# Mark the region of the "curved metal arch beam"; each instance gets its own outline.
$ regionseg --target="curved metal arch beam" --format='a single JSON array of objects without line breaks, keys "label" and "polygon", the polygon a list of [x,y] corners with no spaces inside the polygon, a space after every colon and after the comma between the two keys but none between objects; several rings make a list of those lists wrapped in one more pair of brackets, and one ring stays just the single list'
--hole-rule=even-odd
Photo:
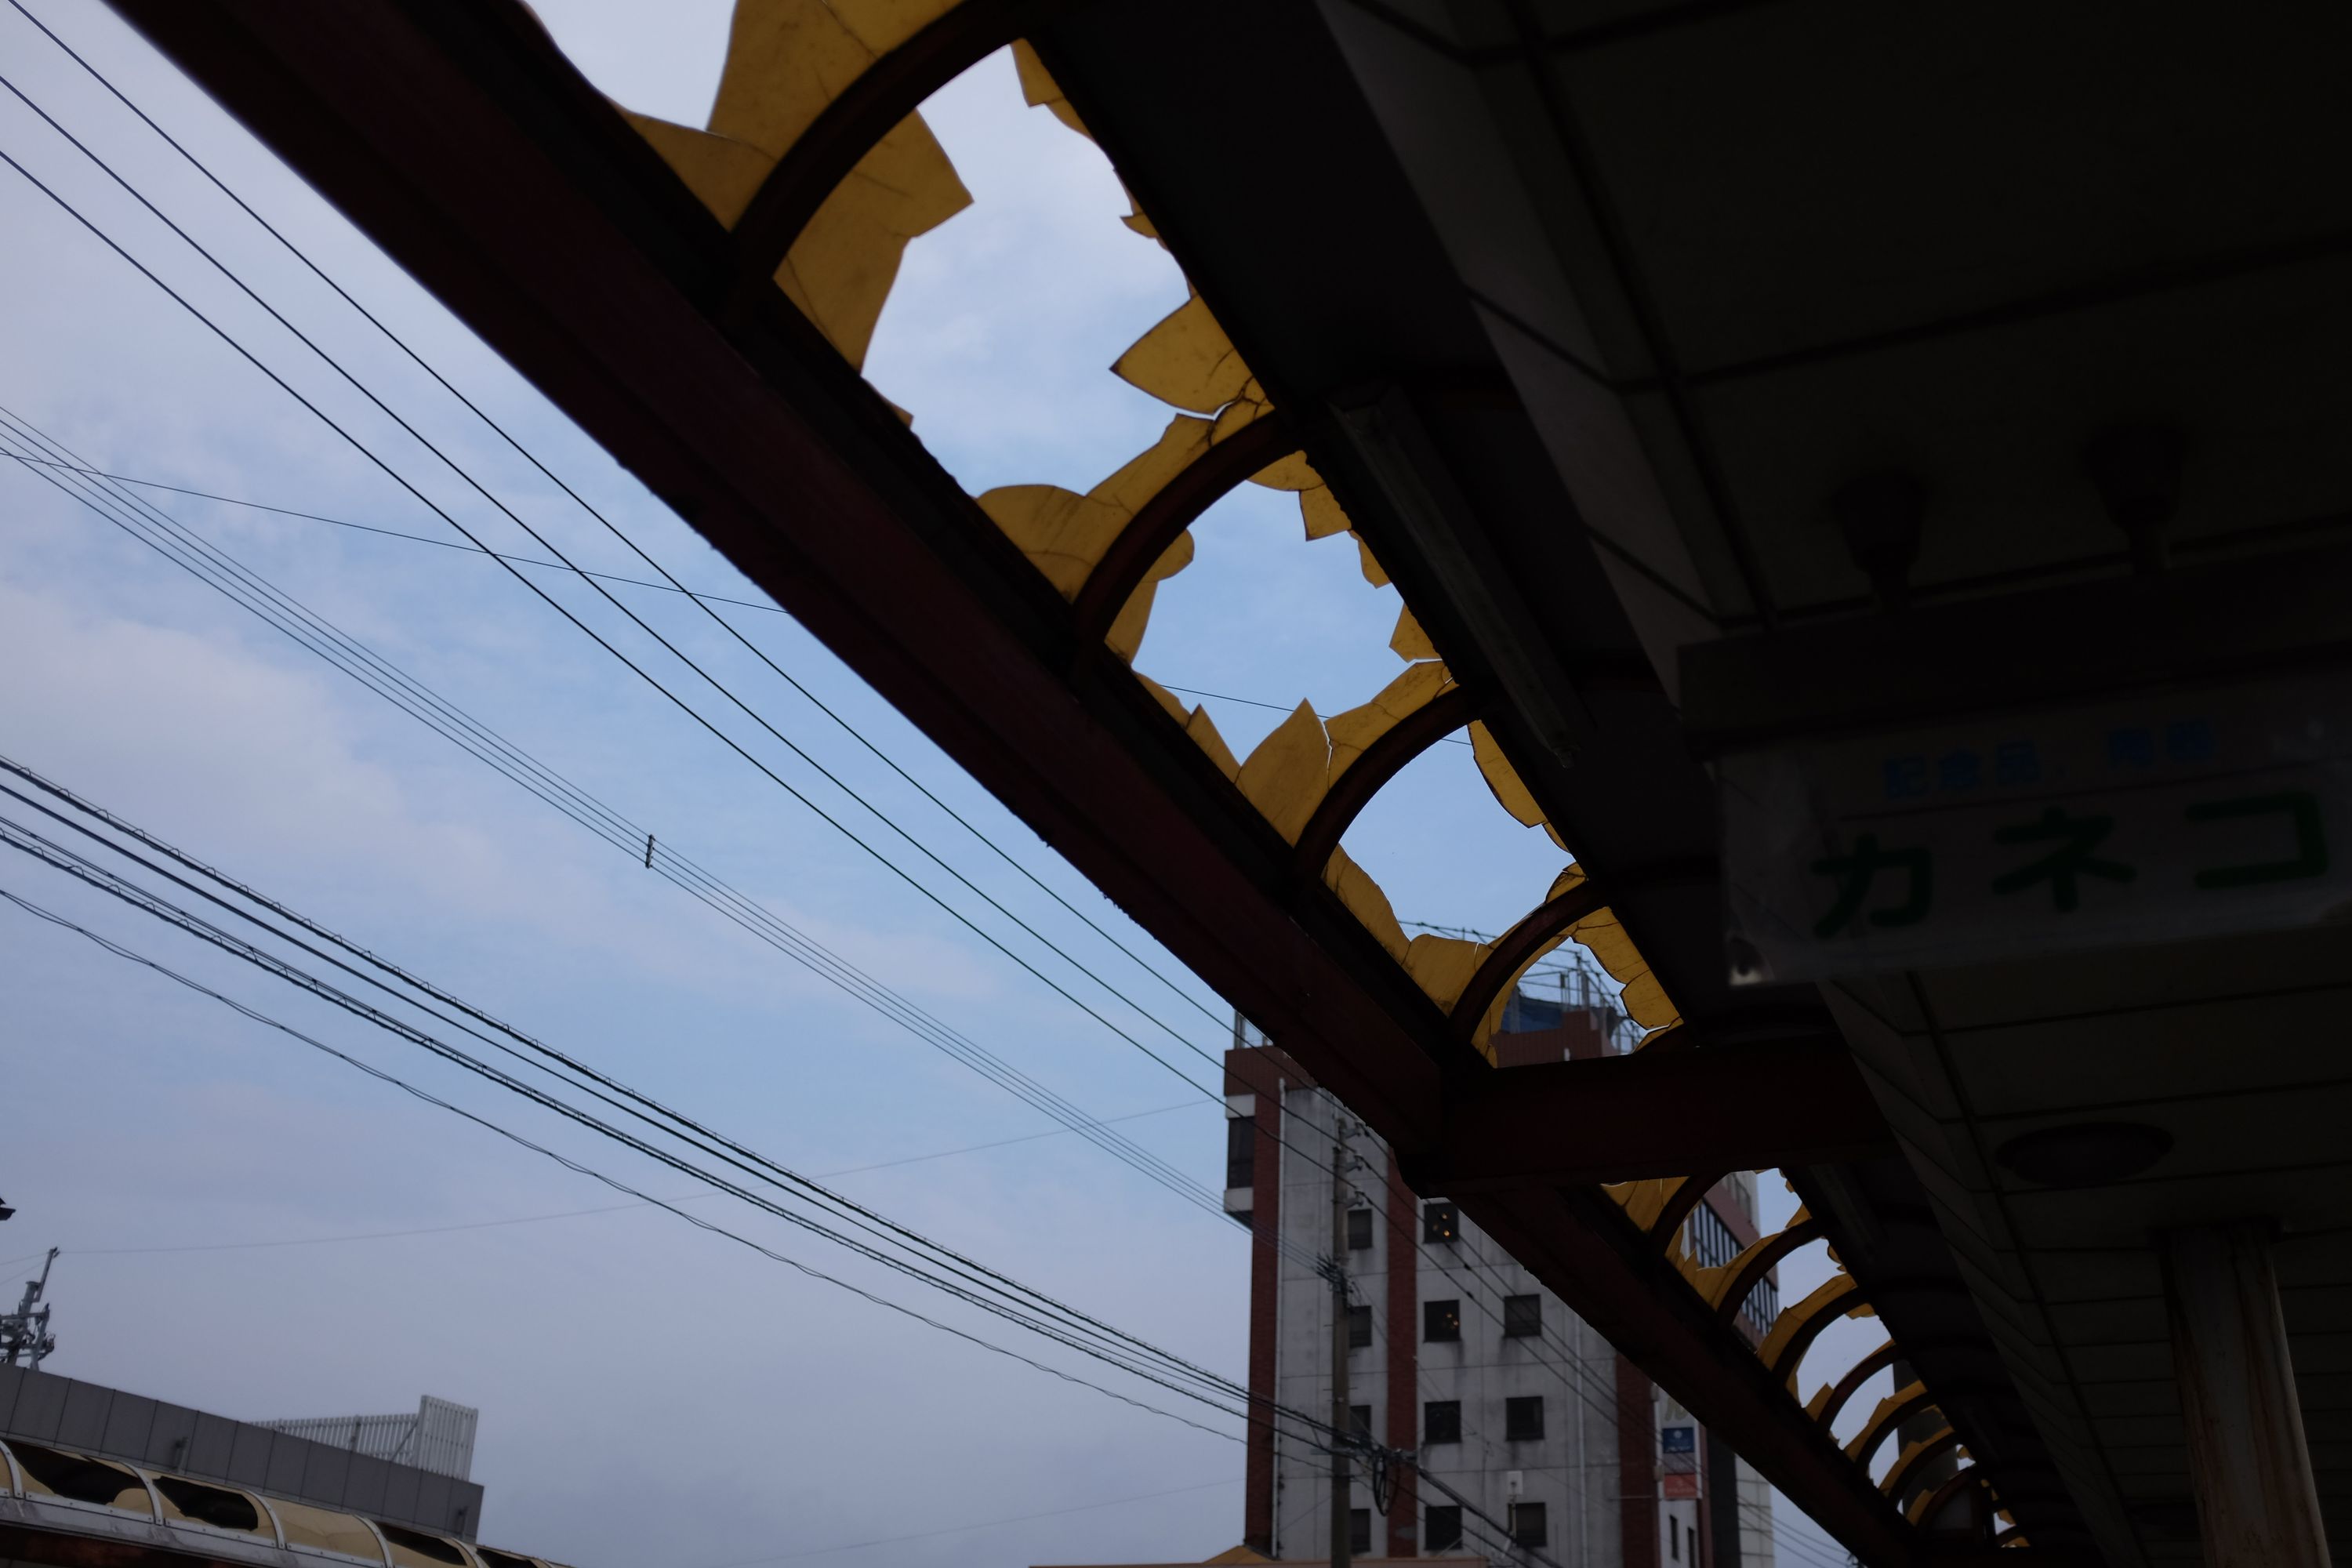
[{"label": "curved metal arch beam", "polygon": [[1816,1400],[1823,1401],[1818,1410],[1809,1405],[1809,1411],[1825,1430],[1831,1426],[1838,1415],[1852,1397],[1872,1375],[1890,1366],[1902,1353],[1891,1338],[1887,1342],[1860,1360],[1832,1385],[1824,1385],[1823,1394],[1816,1395]]},{"label": "curved metal arch beam", "polygon": [[1848,1457],[1865,1470],[1887,1437],[1894,1433],[1904,1420],[1937,1405],[1937,1396],[1927,1389],[1923,1384],[1915,1383],[1887,1396],[1874,1412],[1872,1417],[1845,1448]]},{"label": "curved metal arch beam", "polygon": [[1142,505],[1097,561],[1072,604],[1078,658],[1093,658],[1133,593],[1167,549],[1212,505],[1273,462],[1299,449],[1288,419],[1278,410],[1272,410],[1214,444],[1171,479]]},{"label": "curved metal arch beam", "polygon": [[871,64],[817,115],[770,172],[734,226],[724,289],[729,305],[772,284],[773,275],[816,212],[866,153],[936,91],[989,54],[1008,46],[1076,0],[963,0]]},{"label": "curved metal arch beam", "polygon": [[1476,717],[1476,701],[1469,690],[1458,685],[1448,687],[1387,730],[1330,784],[1296,845],[1295,868],[1301,879],[1319,878],[1333,851],[1360,812],[1406,764]]},{"label": "curved metal arch beam", "polygon": [[1480,1020],[1505,986],[1550,942],[1577,921],[1606,906],[1605,897],[1589,876],[1574,888],[1540,906],[1505,932],[1468,983],[1449,1016],[1449,1033],[1466,1045]]},{"label": "curved metal arch beam", "polygon": [[1932,1491],[1924,1491],[1906,1511],[1906,1516],[1915,1526],[1924,1526],[1926,1521],[1933,1519],[1958,1495],[1970,1488],[1984,1486],[1984,1478],[1974,1462],[1964,1465]]},{"label": "curved metal arch beam", "polygon": [[1706,1194],[1727,1172],[1717,1170],[1695,1173],[1669,1195],[1647,1233],[1654,1247],[1661,1253],[1670,1250],[1682,1225],[1704,1199]]},{"label": "curved metal arch beam", "polygon": [[1789,1254],[1825,1234],[1820,1220],[1808,1217],[1758,1243],[1729,1279],[1724,1293],[1713,1302],[1718,1320],[1727,1323],[1734,1321],[1745,1301],[1768,1271]]},{"label": "curved metal arch beam", "polygon": [[1784,1381],[1792,1398],[1796,1397],[1795,1380],[1808,1349],[1822,1331],[1859,1307],[1866,1305],[1858,1282],[1849,1274],[1841,1274],[1825,1282],[1800,1302],[1782,1310],[1758,1352],[1769,1371]]},{"label": "curved metal arch beam", "polygon": [[1905,1447],[1881,1486],[1881,1490],[1900,1508],[1913,1481],[1929,1462],[1959,1445],[1960,1437],[1956,1429],[1947,1425],[1939,1432]]}]

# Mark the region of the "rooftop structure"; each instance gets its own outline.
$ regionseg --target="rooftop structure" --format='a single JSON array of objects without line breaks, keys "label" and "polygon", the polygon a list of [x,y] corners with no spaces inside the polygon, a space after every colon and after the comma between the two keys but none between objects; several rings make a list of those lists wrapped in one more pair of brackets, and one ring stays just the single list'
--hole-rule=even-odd
[{"label": "rooftop structure", "polygon": [[422,1397],[415,1414],[319,1417],[264,1421],[256,1425],[350,1451],[462,1480],[469,1479],[478,1411],[429,1395]]},{"label": "rooftop structure", "polygon": [[[284,1429],[289,1424],[244,1422],[45,1372],[0,1367],[0,1438],[269,1495],[305,1507],[358,1513],[388,1524],[473,1539],[479,1530],[484,1491],[479,1483]],[[474,1412],[463,1411],[469,1439]]]}]

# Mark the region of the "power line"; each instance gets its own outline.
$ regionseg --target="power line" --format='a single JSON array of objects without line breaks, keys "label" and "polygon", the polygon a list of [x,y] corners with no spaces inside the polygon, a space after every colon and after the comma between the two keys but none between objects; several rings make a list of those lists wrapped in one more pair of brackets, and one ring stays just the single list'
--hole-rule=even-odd
[{"label": "power line", "polygon": [[[1061,985],[905,871],[773,771],[510,564],[501,562],[509,574],[757,770],[975,934],[1122,1039],[1207,1098],[1222,1102],[1222,1095],[1202,1084]],[[567,565],[569,559],[259,296],[245,282],[2,75],[1,83],[270,316],[467,483]],[[380,457],[58,194],[3,150],[0,158],[369,460],[478,548],[489,552],[483,542]],[[834,776],[593,580],[596,592],[769,732],[831,780]],[[1015,922],[1202,1059],[1221,1069],[1222,1062],[1076,962],[1015,916]],[[968,879],[843,784],[841,788],[969,888]],[[983,890],[972,889],[993,906],[1002,909]]]},{"label": "power line", "polygon": [[[718,623],[790,686],[964,829],[986,846],[1020,874],[1161,983],[1213,1022],[1218,1019],[1192,994],[1073,905],[973,824],[953,809],[855,727],[742,637],[741,633],[711,609],[708,601],[722,602],[783,614],[782,607],[697,594],[690,592],[598,510],[592,505],[499,423],[470,399],[403,338],[362,304],[300,247],[250,205],[189,149],[155,121],[99,69],[27,10],[21,0],[10,0],[10,5],[57,47],[226,197],[371,325],[496,434],[529,463],[661,575],[668,588],[696,600]],[[568,570],[580,571],[567,561],[562,563]],[[582,573],[583,576],[605,575]]]},{"label": "power line", "polygon": [[[63,480],[44,468],[29,470],[163,554],[308,650],[319,656],[635,859],[646,832],[327,622],[220,550],[178,526],[166,513],[133,495],[119,496],[84,479]],[[806,936],[665,844],[654,855],[654,870],[746,930],[922,1039],[1196,1205],[1223,1218],[1222,1201],[1167,1163],[1118,1134],[1107,1133],[1088,1114]],[[65,451],[21,419],[0,408],[0,437],[12,434]],[[19,774],[46,789],[53,785],[21,769]],[[142,839],[177,858],[171,847]],[[104,813],[76,799],[79,809]]]},{"label": "power line", "polygon": [[268,1027],[279,1031],[423,1101],[460,1117],[566,1167],[738,1243],[807,1276],[835,1286],[869,1301],[1066,1381],[1095,1390],[1118,1401],[1231,1440],[1241,1440],[1175,1413],[1163,1410],[975,1336],[791,1258],[717,1224],[677,1207],[448,1101],[229,997],[1,887],[1,899],[49,923],[82,936],[116,956],[147,968]]},{"label": "power line", "polygon": [[[0,817],[0,840],[478,1076],[606,1137],[880,1264],[1190,1397],[1203,1398],[1199,1389],[1168,1381],[1170,1375],[1228,1397],[1244,1385],[1149,1344],[886,1217],[719,1135],[379,961],[373,962],[440,1002],[499,1027],[534,1052],[592,1081],[565,1083],[773,1187],[817,1205],[881,1244],[859,1241],[598,1118],[406,1023],[30,830]],[[236,911],[247,921],[520,1059],[530,1059],[466,1024],[407,997],[245,911]],[[1143,1371],[1124,1359],[1139,1353],[1156,1366]],[[138,857],[115,846],[114,853],[156,870]],[[962,1283],[950,1283],[933,1271],[942,1269]],[[602,1091],[614,1089],[635,1106]],[[911,1264],[890,1248],[902,1249],[916,1260]]]},{"label": "power line", "polygon": [[[341,529],[531,567],[689,597],[709,603],[792,617],[792,612],[776,604],[746,600],[709,591],[582,567],[362,522],[322,513],[282,506],[79,464],[8,454],[21,463],[65,469],[87,477],[250,510],[322,523]],[[1295,710],[1296,706],[1223,694],[1160,681],[1160,685],[1172,692],[1286,713]],[[1449,735],[1447,742],[1467,746],[1471,742]]]},{"label": "power line", "polygon": [[[267,365],[257,356],[165,282],[48,185],[25,169],[20,163],[1,152],[0,157],[299,402],[318,418],[484,552],[497,559],[516,581],[571,622],[677,707],[843,836],[986,942],[1099,1023],[1180,1078],[1191,1079],[1150,1047],[1055,981],[884,855],[766,764],[528,578],[520,569],[488,550],[488,546],[310,399]],[[647,636],[757,725],[897,835],[985,902],[1113,997],[1212,1065],[1219,1065],[1208,1053],[1116,987],[992,897],[807,752],[667,638],[642,619],[594,579],[583,575],[583,581]],[[117,171],[28,97],[7,77],[0,75],[1,85],[429,453],[569,569],[573,563],[551,542],[484,486],[463,466],[451,458],[159,208]],[[952,816],[956,814],[773,663],[710,606],[702,606],[709,614],[765,664],[839,723]],[[512,438],[505,437],[517,450],[666,578],[670,575]],[[416,362],[487,423],[505,437],[502,428],[420,359]],[[991,841],[982,840],[1043,889],[1045,886]],[[1106,931],[1100,933],[1145,967],[1151,967]],[[406,345],[380,322],[374,323],[406,352]],[[1048,888],[1045,889],[1075,913],[1079,913]],[[1150,972],[1172,987],[1173,984],[1155,969]],[[1187,998],[1206,1015],[1197,999]],[[290,242],[278,237],[290,249]]]},{"label": "power line", "polygon": [[[814,801],[770,768],[737,741],[675,693],[649,672],[530,581],[520,573],[520,570],[508,565],[506,569],[536,595],[604,649],[698,724],[750,763],[766,777],[927,899],[985,942],[1082,1011],[1168,1071],[1198,1090],[1213,1099],[1221,1099],[1213,1090],[1205,1088],[1164,1057],[1118,1026],[1096,1008],[1080,999],[1066,987],[1020,955],[996,937],[892,861],[884,856],[868,842],[854,832],[837,818],[816,805]],[[27,170],[5,151],[0,151],[0,161],[7,163],[43,194],[47,196],[151,281],[193,315],[238,353],[299,402],[300,403],[317,417],[436,513],[478,546],[481,546],[481,541],[419,489],[379,456],[351,434],[347,429],[330,416],[316,404],[291,385],[234,337],[100,229],[76,207],[69,204],[54,189]],[[592,582],[600,595],[621,609],[634,622],[642,627],[683,662],[799,755],[799,749],[659,635],[645,625],[607,592]],[[1083,965],[1071,961],[1080,971],[1119,997],[1192,1051],[1216,1066],[1215,1059],[1118,992],[1110,987]],[[517,518],[518,526],[523,526],[535,539],[561,557],[561,551],[555,551],[546,541]],[[0,76],[0,86],[13,92],[16,91],[13,84],[5,76]],[[414,430],[387,408],[384,409],[396,421],[415,434]],[[452,468],[470,483],[475,483],[462,468],[458,468],[451,463]],[[434,450],[446,464],[450,461],[428,442],[428,449]],[[385,406],[362,386],[362,394],[376,401],[380,408]],[[952,868],[947,868],[960,880],[965,880]],[[927,855],[938,859],[929,850],[918,843]],[[1058,953],[1062,952],[1048,941],[1045,944]],[[343,372],[338,363],[335,368],[351,380],[348,372]],[[1013,917],[1018,924],[1022,924],[1024,930],[1033,930]],[[904,835],[904,830],[897,827],[895,823],[889,825]],[[302,335],[298,331],[289,326],[289,331],[295,331],[298,337]],[[502,503],[498,503],[493,497],[493,504],[499,504],[504,510]],[[980,895],[986,900],[988,897],[984,892]],[[314,353],[320,353],[311,344]],[[266,303],[263,304],[265,310],[270,309]],[[1067,960],[1067,953],[1060,954]],[[852,792],[853,798],[859,798]],[[328,363],[335,363],[331,358]],[[812,761],[811,766],[818,766]],[[359,385],[355,379],[352,384]],[[235,280],[234,274],[228,274]],[[308,344],[308,338],[302,340]],[[423,442],[421,436],[416,438]],[[208,252],[204,252],[211,259]],[[162,220],[170,223],[168,218]]]},{"label": "power line", "polygon": [[[73,462],[57,465],[66,478],[44,467],[28,469],[144,541],[312,652],[321,655],[482,760],[499,769],[635,858],[640,829],[463,713],[294,600],[136,495],[110,490],[83,476],[91,470],[76,457]],[[792,955],[824,973],[825,968],[846,972],[867,988],[883,991],[887,1005],[865,997],[890,1016],[896,1011],[919,1014],[931,1035],[947,1034],[958,1044],[933,1043],[1062,1120],[1085,1116],[1072,1108],[1061,1112],[1039,1096],[1059,1099],[929,1016],[775,920],[764,910],[666,848],[654,859],[675,860],[695,873],[695,879],[719,888],[726,897],[718,907],[758,935],[775,940],[764,927],[782,928],[793,941],[822,954],[823,963],[814,963],[807,953],[787,947]],[[1167,1163],[1129,1141],[1080,1128],[1085,1136],[1208,1213],[1225,1217],[1221,1196],[1185,1178]],[[134,826],[109,818],[104,811],[21,768],[13,768],[24,777],[170,856],[185,860],[181,852],[141,834]],[[73,454],[14,414],[0,407],[0,430],[37,443],[37,447]],[[524,765],[534,777],[528,780],[484,752],[487,748]],[[151,519],[178,548],[168,548],[136,523]],[[1202,1085],[1192,1084],[1203,1099],[1222,1106],[1223,1098]],[[1296,1255],[1297,1247],[1276,1237],[1274,1246]],[[467,733],[452,734],[447,720],[455,720]],[[1016,1083],[1003,1082],[1007,1076],[1026,1081],[1029,1093]],[[386,675],[399,686],[397,691],[385,689]],[[599,819],[593,823],[583,820],[582,809]],[[707,902],[713,901],[699,889],[688,887]],[[267,607],[252,602],[256,595],[267,599]],[[568,799],[559,800],[550,795],[548,785]],[[435,711],[418,711],[417,699]],[[364,668],[355,667],[351,654],[364,661]],[[922,1037],[926,1027],[908,1024]],[[845,984],[838,973],[827,975],[837,984]],[[748,910],[757,918],[747,923],[743,913]],[[299,622],[299,627],[284,624],[288,618]],[[845,985],[856,995],[858,985]]]},{"label": "power line", "polygon": [[[341,948],[372,966],[499,1031],[537,1055],[560,1061],[572,1071],[593,1077],[607,1087],[618,1087],[510,1026],[491,1018],[326,928],[117,816],[2,755],[0,770],[16,775],[86,817],[95,820],[199,876]],[[17,799],[89,838],[253,923],[265,925],[246,910],[106,839],[82,822],[65,816],[1,784],[0,794]],[[1189,1193],[1198,1193],[1198,1202],[1223,1216],[1222,1199],[1181,1177]],[[457,1026],[503,1050],[508,1048],[459,1021]],[[357,975],[349,966],[299,942],[309,951]],[[1147,1156],[1159,1169],[1173,1171],[1156,1156]],[[692,1128],[698,1136],[713,1136],[707,1129]],[[631,1093],[631,1098],[650,1107],[653,1103]],[[360,975],[371,984],[383,986],[370,976]],[[729,1145],[736,1153],[744,1153],[740,1145]],[[676,1120],[676,1113],[664,1110],[662,1113]],[[1139,1166],[1147,1174],[1152,1173],[1150,1168]],[[1128,1148],[1137,1147],[1121,1139]]]},{"label": "power line", "polygon": [[322,514],[234,497],[98,468],[13,454],[19,463],[60,468],[89,478],[278,515],[316,521],[352,531],[426,545],[458,553],[494,558],[512,563],[699,598],[787,616],[791,613],[773,604],[764,605],[710,593],[501,552],[456,541],[438,539]]},{"label": "power line", "polygon": [[[792,1211],[530,1085],[394,1017],[35,832],[0,816],[0,840],[492,1082],[599,1133],[863,1256],[1061,1342],[1196,1399],[1204,1387],[1221,1398],[1249,1400],[1247,1386],[1150,1344],[843,1196],[510,1026],[260,893],[219,873],[3,757],[0,767],[34,782],[52,795],[163,852],[221,887],[322,939],[437,1004],[499,1031],[524,1048],[511,1047],[271,925],[268,921],[3,784],[0,790],[121,857],[212,902],[249,924],[471,1036],[647,1125],[824,1212],[916,1259],[914,1264]],[[1150,1363],[1148,1371],[1131,1363],[1139,1352]],[[942,1268],[961,1284],[938,1277]]]},{"label": "power line", "polygon": [[[1098,1331],[1083,1327],[1086,1316],[1024,1286],[1032,1300],[1079,1322],[1045,1321],[874,1248],[565,1103],[233,936],[150,892],[54,853],[54,846],[0,820],[0,839],[151,915],[243,959],[377,1026],[630,1149],[856,1253],[1088,1356],[1232,1416],[1256,1424],[1265,1419],[1225,1403],[1247,1398],[1244,1386],[1113,1329],[1108,1335],[1126,1343],[1110,1345]],[[654,1205],[753,1247],[758,1245],[669,1203],[598,1173],[295,1031],[287,1031],[345,1061]],[[1055,1371],[795,1261],[760,1247],[779,1261],[1044,1370]],[[136,959],[274,1027],[284,1026],[63,919],[36,910],[127,958]],[[1320,1431],[1323,1425],[1276,1405],[1276,1412]],[[34,909],[24,900],[0,890],[0,896]]]},{"label": "power line", "polygon": [[[1158,683],[1169,691],[1286,713],[1295,711],[1296,704],[1288,705],[1199,689],[1161,681]],[[1443,737],[1451,743],[1470,747],[1473,742],[1456,736]]]},{"label": "power line", "polygon": [[[75,1257],[130,1256],[281,1248],[446,1234],[639,1211],[648,1205],[632,1203],[446,1225],[289,1238],[215,1243],[122,1247],[67,1247],[62,1251]],[[1067,1129],[1055,1129],[1012,1138],[814,1173],[817,1179],[825,1180],[995,1149],[1062,1135]],[[1185,1102],[1101,1120],[1107,1124],[1197,1108],[1198,1101]],[[681,1203],[704,1200],[712,1194],[698,1193],[676,1196],[667,1201]],[[0,1271],[14,1265],[0,1263]]]}]

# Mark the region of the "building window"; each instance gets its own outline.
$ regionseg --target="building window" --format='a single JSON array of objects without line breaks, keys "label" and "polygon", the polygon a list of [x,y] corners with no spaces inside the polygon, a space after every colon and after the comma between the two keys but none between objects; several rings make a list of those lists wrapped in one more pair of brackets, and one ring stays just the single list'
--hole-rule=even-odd
[{"label": "building window", "polygon": [[1229,1190],[1254,1186],[1255,1138],[1255,1118],[1231,1117],[1228,1121],[1227,1173],[1226,1186]]},{"label": "building window", "polygon": [[1458,1342],[1461,1337],[1461,1323],[1458,1300],[1444,1300],[1429,1301],[1423,1304],[1424,1341],[1430,1342]]},{"label": "building window", "polygon": [[1505,1337],[1539,1337],[1542,1331],[1540,1297],[1537,1295],[1507,1296],[1504,1300],[1503,1331]]},{"label": "building window", "polygon": [[1737,1254],[1736,1239],[1709,1205],[1703,1202],[1693,1209],[1683,1226],[1683,1242],[1692,1256],[1702,1267],[1718,1267]]},{"label": "building window", "polygon": [[1371,1308],[1368,1305],[1355,1305],[1348,1308],[1348,1345],[1350,1350],[1370,1348],[1372,1342]]},{"label": "building window", "polygon": [[1365,1250],[1372,1247],[1372,1212],[1368,1208],[1354,1208],[1348,1211],[1346,1221],[1347,1246],[1350,1250]]},{"label": "building window", "polygon": [[1540,1547],[1548,1543],[1548,1526],[1547,1505],[1540,1502],[1520,1501],[1511,1509],[1511,1535],[1514,1542],[1521,1546]]},{"label": "building window", "polygon": [[[1701,1202],[1684,1223],[1682,1239],[1691,1257],[1704,1268],[1721,1268],[1739,1258],[1745,1247],[1709,1203]],[[1777,1282],[1768,1276],[1758,1283],[1742,1303],[1738,1315],[1759,1338],[1769,1332],[1779,1308]]]},{"label": "building window", "polygon": [[1682,1527],[1678,1521],[1668,1519],[1666,1533],[1672,1560],[1679,1562],[1681,1557]]},{"label": "building window", "polygon": [[1506,1440],[1510,1441],[1534,1441],[1544,1437],[1544,1412],[1542,1396],[1508,1397],[1506,1401]]},{"label": "building window", "polygon": [[1424,1402],[1423,1446],[1459,1443],[1462,1436],[1461,1403],[1457,1400]]},{"label": "building window", "polygon": [[1367,1508],[1351,1509],[1349,1515],[1349,1547],[1351,1553],[1369,1556],[1371,1547],[1370,1509]]},{"label": "building window", "polygon": [[1356,1435],[1368,1438],[1371,1436],[1371,1406],[1368,1405],[1350,1405],[1349,1411],[1351,1431]]},{"label": "building window", "polygon": [[1423,1547],[1425,1551],[1433,1552],[1452,1549],[1461,1545],[1463,1511],[1459,1505],[1432,1505],[1425,1511]]},{"label": "building window", "polygon": [[1424,1241],[1449,1243],[1459,1239],[1459,1220],[1455,1205],[1449,1202],[1430,1202],[1423,1205]]}]

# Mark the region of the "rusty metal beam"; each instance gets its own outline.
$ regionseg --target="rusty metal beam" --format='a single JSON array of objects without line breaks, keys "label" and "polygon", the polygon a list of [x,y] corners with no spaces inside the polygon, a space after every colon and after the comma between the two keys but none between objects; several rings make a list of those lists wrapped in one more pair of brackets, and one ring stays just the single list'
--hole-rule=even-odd
[{"label": "rusty metal beam", "polygon": [[1888,1127],[1842,1040],[1808,1039],[1550,1063],[1480,1075],[1459,1085],[1436,1143],[1403,1154],[1415,1183],[1447,1195],[1818,1163],[1887,1152],[1893,1145]]}]

